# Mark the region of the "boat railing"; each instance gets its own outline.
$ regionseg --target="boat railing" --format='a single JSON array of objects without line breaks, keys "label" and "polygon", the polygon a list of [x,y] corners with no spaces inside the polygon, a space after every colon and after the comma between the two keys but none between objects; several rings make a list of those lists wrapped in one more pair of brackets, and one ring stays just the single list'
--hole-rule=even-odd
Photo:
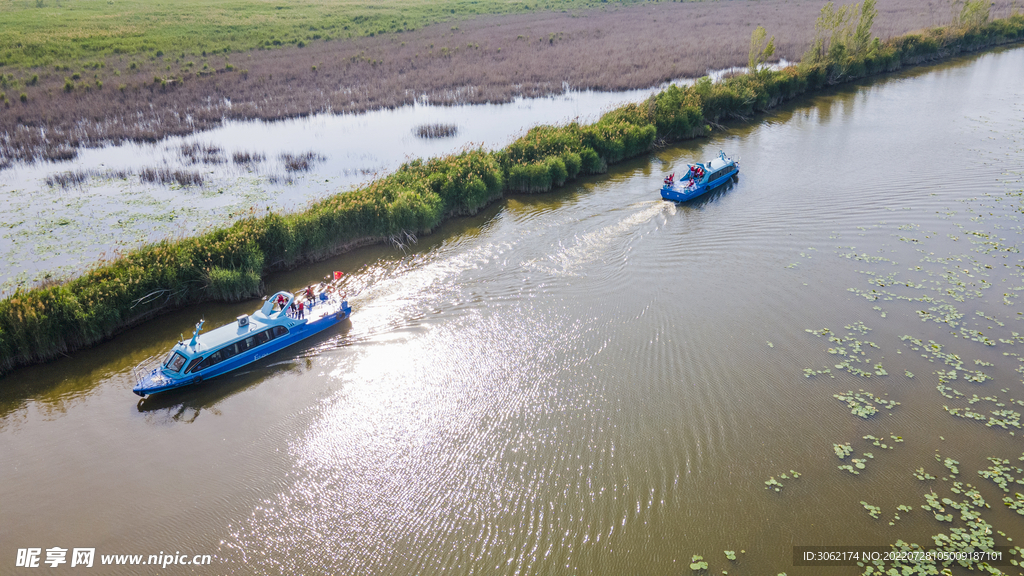
[{"label": "boat railing", "polygon": [[146,377],[158,371],[162,365],[159,357],[154,358],[149,358],[141,362],[131,369],[134,377],[136,385],[142,384]]}]

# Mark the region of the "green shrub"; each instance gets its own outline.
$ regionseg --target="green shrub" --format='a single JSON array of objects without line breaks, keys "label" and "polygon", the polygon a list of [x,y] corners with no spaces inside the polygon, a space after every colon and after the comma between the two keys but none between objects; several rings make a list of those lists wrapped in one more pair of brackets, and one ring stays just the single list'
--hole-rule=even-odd
[{"label": "green shrub", "polygon": [[604,173],[607,169],[607,163],[601,159],[601,158],[593,148],[586,147],[580,153],[582,163],[581,170],[584,174],[593,174]]}]

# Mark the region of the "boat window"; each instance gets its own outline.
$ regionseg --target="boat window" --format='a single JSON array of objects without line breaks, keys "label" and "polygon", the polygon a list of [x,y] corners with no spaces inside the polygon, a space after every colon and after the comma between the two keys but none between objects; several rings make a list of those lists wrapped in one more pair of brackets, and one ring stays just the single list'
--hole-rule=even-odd
[{"label": "boat window", "polygon": [[209,367],[219,362],[222,358],[221,351],[219,350],[209,356],[198,365],[195,369],[196,371],[200,371]]},{"label": "boat window", "polygon": [[[255,336],[250,336],[244,340],[244,345],[245,349],[250,349],[258,345]],[[241,341],[239,345],[242,345]]]},{"label": "boat window", "polygon": [[168,369],[173,372],[178,372],[185,363],[187,358],[179,352],[174,352],[172,356],[168,361],[165,366]]},{"label": "boat window", "polygon": [[194,371],[199,363],[203,360],[203,357],[197,357],[191,361],[185,371],[185,373],[190,373]]},{"label": "boat window", "polygon": [[288,334],[288,329],[282,326],[276,326],[273,328],[274,332],[274,337],[280,337],[285,335]]},{"label": "boat window", "polygon": [[236,351],[235,344],[229,344],[220,350],[222,357],[222,361],[232,357],[236,355]]},{"label": "boat window", "polygon": [[270,328],[257,333],[255,336],[255,339],[257,343],[256,345],[260,345],[265,343],[269,341],[271,338]]}]

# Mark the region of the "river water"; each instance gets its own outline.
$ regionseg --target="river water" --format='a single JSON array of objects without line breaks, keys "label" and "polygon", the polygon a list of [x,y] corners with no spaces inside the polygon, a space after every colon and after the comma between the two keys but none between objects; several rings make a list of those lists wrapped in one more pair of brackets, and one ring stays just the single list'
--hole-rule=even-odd
[{"label": "river water", "polygon": [[[1020,255],[1024,154],[1024,49],[1014,48],[913,70],[808,98],[700,141],[665,148],[549,194],[511,197],[470,218],[458,219],[406,249],[374,247],[269,279],[268,289],[297,288],[334,270],[346,270],[353,315],[341,328],[204,386],[136,402],[130,366],[166,351],[201,316],[215,326],[257,307],[257,302],[180,311],[67,359],[18,371],[0,380],[0,566],[14,571],[19,548],[96,548],[96,564],[109,554],[210,554],[210,566],[102,566],[102,573],[293,574],[689,574],[694,555],[701,555],[713,574],[858,574],[859,567],[794,567],[794,545],[887,545],[899,539],[923,544],[966,523],[922,508],[930,494],[960,502],[970,483],[991,507],[979,510],[998,546],[1024,544],[1024,518],[1001,504],[1020,489],[1024,395],[1020,369],[1024,259]],[[664,175],[721,150],[741,159],[740,179],[692,205],[662,202],[656,192]],[[978,473],[995,465],[989,458],[1008,459],[1009,492]],[[833,445],[849,443],[852,454],[840,460]],[[866,419],[852,413],[866,404],[878,411]]]}]

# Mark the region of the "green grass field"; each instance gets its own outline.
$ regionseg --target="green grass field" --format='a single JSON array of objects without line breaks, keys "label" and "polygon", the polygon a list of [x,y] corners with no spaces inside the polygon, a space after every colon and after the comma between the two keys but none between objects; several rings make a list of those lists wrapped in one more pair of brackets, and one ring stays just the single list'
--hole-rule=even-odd
[{"label": "green grass field", "polygon": [[[0,67],[27,68],[68,64],[101,59],[114,54],[139,55],[148,58],[184,53],[196,55],[236,52],[287,45],[302,46],[311,42],[402,32],[435,23],[454,21],[478,15],[521,13],[539,10],[569,11],[605,5],[607,0],[390,0],[382,2],[363,0],[184,0],[0,0]],[[643,0],[612,0],[616,3],[632,4]]]}]

